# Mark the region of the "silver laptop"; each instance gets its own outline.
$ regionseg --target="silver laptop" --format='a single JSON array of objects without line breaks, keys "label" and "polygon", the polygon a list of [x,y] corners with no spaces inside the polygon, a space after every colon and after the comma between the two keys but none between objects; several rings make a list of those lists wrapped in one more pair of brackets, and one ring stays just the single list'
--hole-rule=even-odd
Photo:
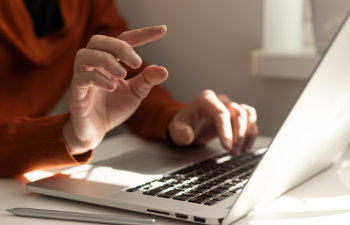
[{"label": "silver laptop", "polygon": [[339,159],[349,144],[350,136],[350,21],[348,16],[328,50],[317,67],[284,123],[267,150],[259,150],[250,152],[237,157],[232,157],[219,148],[189,149],[176,149],[158,144],[150,144],[110,159],[87,165],[75,167],[55,176],[27,184],[27,189],[33,192],[107,206],[205,224],[229,224],[242,217],[255,208],[268,202],[323,170]]}]

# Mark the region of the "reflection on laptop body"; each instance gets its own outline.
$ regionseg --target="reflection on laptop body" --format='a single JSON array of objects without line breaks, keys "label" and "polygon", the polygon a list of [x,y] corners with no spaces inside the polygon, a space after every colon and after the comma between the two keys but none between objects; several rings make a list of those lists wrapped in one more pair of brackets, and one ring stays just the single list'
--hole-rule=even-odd
[{"label": "reflection on laptop body", "polygon": [[[253,209],[273,199],[326,168],[340,157],[349,143],[350,135],[350,21],[348,16],[342,27],[301,94],[283,125],[265,153],[261,150],[244,154],[237,158],[233,158],[220,149],[203,149],[181,152],[176,152],[159,145],[150,145],[138,150],[126,153],[118,157],[94,164],[76,167],[67,171],[70,175],[60,175],[27,184],[27,189],[33,192],[114,207],[205,224],[229,224],[243,216]],[[215,154],[214,158],[207,158]]]}]

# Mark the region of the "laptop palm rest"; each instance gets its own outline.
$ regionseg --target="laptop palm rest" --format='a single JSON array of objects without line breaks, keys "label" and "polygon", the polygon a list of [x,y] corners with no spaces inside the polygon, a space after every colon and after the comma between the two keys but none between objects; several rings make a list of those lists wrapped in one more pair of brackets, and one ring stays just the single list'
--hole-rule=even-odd
[{"label": "laptop palm rest", "polygon": [[183,164],[184,159],[181,157],[171,155],[139,151],[133,151],[113,158],[95,163],[96,166],[103,166],[108,167],[119,170],[128,171],[136,173],[149,174],[157,174],[167,172],[168,169],[174,168]]}]

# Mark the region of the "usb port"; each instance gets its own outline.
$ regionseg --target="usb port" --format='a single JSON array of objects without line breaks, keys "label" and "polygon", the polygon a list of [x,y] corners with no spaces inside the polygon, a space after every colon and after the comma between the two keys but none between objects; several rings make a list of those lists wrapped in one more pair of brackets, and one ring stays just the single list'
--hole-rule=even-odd
[{"label": "usb port", "polygon": [[194,220],[195,222],[204,223],[206,222],[206,219],[205,218],[197,217],[195,215]]},{"label": "usb port", "polygon": [[175,213],[175,215],[177,218],[184,219],[188,219],[188,215],[177,213]]}]

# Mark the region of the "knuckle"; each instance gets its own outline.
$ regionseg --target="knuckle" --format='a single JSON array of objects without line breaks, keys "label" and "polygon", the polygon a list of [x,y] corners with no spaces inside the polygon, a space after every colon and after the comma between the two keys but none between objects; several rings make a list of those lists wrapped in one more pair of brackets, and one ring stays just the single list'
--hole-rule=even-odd
[{"label": "knuckle", "polygon": [[118,39],[122,38],[126,35],[127,35],[128,32],[126,31],[122,32],[118,37]]},{"label": "knuckle", "polygon": [[249,115],[248,111],[244,108],[240,107],[240,113],[243,117],[247,117]]},{"label": "knuckle", "polygon": [[213,90],[207,89],[203,91],[202,90],[201,94],[203,97],[210,96],[216,95],[215,94],[215,92]]},{"label": "knuckle", "polygon": [[125,52],[131,51],[131,47],[127,42],[123,40],[119,40],[119,45],[120,51]]},{"label": "knuckle", "polygon": [[230,117],[230,113],[227,109],[223,108],[218,108],[217,111],[217,115],[221,118],[225,118]]},{"label": "knuckle", "polygon": [[248,115],[251,122],[255,123],[257,120],[257,113],[254,107],[249,106],[247,105],[243,105],[246,110],[246,112]]},{"label": "knuckle", "polygon": [[74,63],[73,67],[74,71],[75,72],[83,70],[83,66],[82,65],[84,60],[84,56],[86,55],[87,50],[86,48],[82,48],[78,50],[75,55],[74,59]]},{"label": "knuckle", "polygon": [[245,108],[240,107],[239,109],[238,107],[239,115],[242,119],[246,120],[246,118],[247,118],[249,114],[248,114],[247,110],[243,109]]},{"label": "knuckle", "polygon": [[255,108],[249,105],[243,104],[241,105],[246,108],[248,111],[253,113],[256,112]]},{"label": "knuckle", "polygon": [[88,42],[88,45],[94,45],[96,43],[100,42],[102,38],[102,35],[94,35],[92,36],[91,36]]},{"label": "knuckle", "polygon": [[205,101],[210,101],[214,98],[212,97],[216,97],[216,96],[215,92],[209,89],[202,91],[198,97],[198,100]]},{"label": "knuckle", "polygon": [[233,112],[236,116],[240,116],[240,115],[242,111],[241,108],[239,104],[234,102],[231,102],[229,105],[230,110],[231,108],[232,114]]},{"label": "knuckle", "polygon": [[250,107],[249,110],[250,114],[252,114],[256,115],[257,113],[255,108],[254,107]]},{"label": "knuckle", "polygon": [[223,117],[224,116],[227,114],[225,110],[221,108],[219,108],[216,110],[218,115]]},{"label": "knuckle", "polygon": [[229,99],[227,95],[223,94],[218,94],[217,97],[221,100],[228,100]]},{"label": "knuckle", "polygon": [[117,61],[115,57],[111,54],[106,54],[106,59],[105,57],[106,63],[107,65],[111,67],[113,67],[117,65]]},{"label": "knuckle", "polygon": [[93,70],[92,73],[88,73],[88,74],[87,78],[90,79],[94,79],[101,74],[99,73],[101,72],[96,71],[98,70]]},{"label": "knuckle", "polygon": [[79,58],[83,56],[86,52],[86,49],[84,48],[79,49],[76,53],[75,58]]},{"label": "knuckle", "polygon": [[235,109],[236,110],[240,110],[241,107],[238,103],[234,102],[230,102],[229,106]]}]

